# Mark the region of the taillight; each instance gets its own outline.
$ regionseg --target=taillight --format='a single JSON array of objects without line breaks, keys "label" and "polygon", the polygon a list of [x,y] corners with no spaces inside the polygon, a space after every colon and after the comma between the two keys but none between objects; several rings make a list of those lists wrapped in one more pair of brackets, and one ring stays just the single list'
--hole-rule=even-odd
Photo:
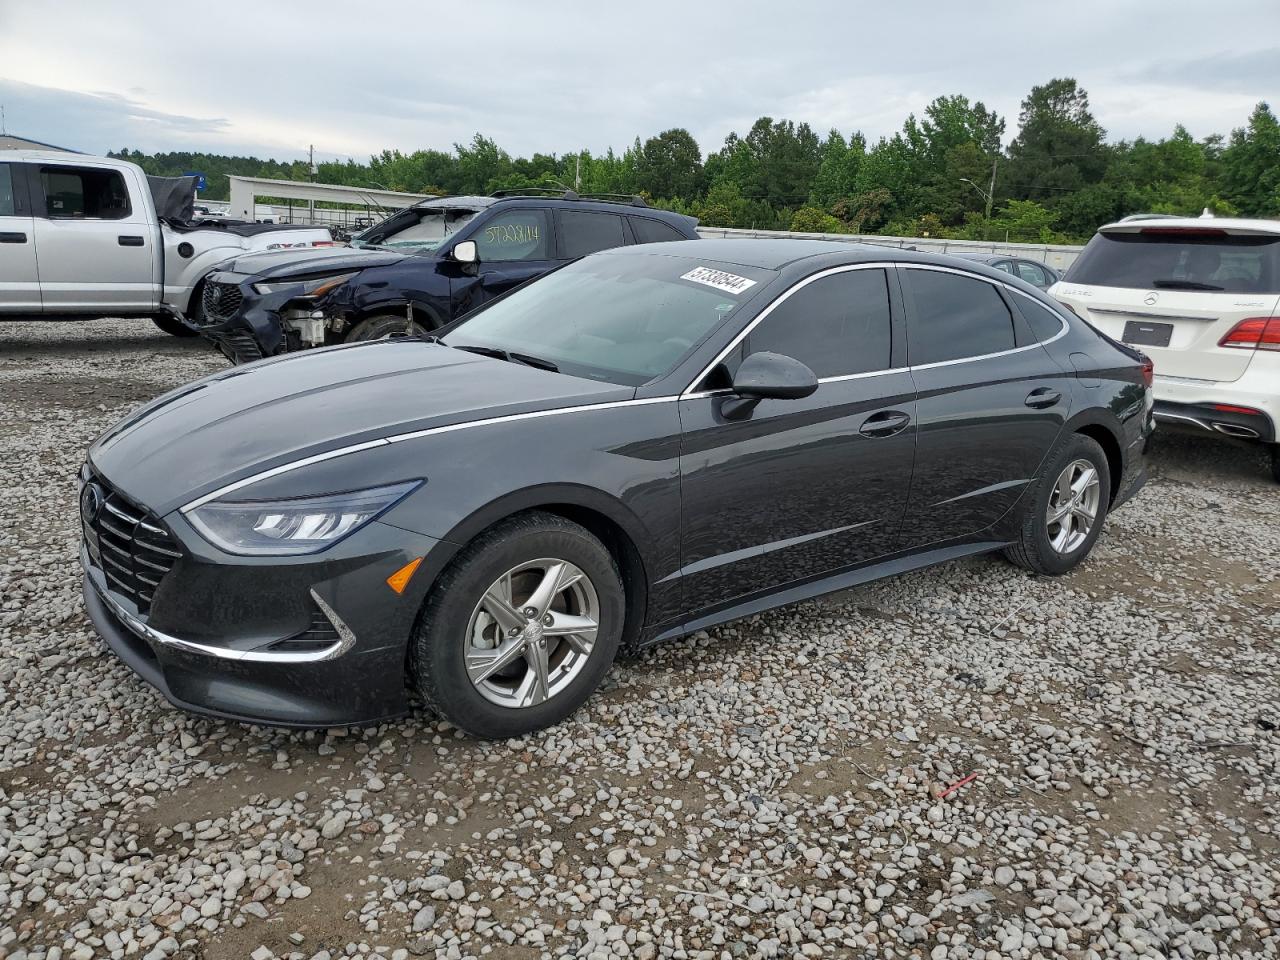
[{"label": "taillight", "polygon": [[1152,388],[1154,376],[1154,362],[1149,358],[1144,358],[1141,368],[1144,383],[1147,388]]},{"label": "taillight", "polygon": [[1219,342],[1219,346],[1243,349],[1256,349],[1280,351],[1280,317],[1257,317],[1243,320],[1236,324]]},{"label": "taillight", "polygon": [[313,241],[312,246],[315,247],[331,247],[341,245],[336,241],[330,240],[328,241]]},{"label": "taillight", "polygon": [[1229,404],[1216,403],[1211,405],[1212,409],[1219,412],[1232,413],[1254,416],[1260,415],[1260,411],[1252,408]]}]

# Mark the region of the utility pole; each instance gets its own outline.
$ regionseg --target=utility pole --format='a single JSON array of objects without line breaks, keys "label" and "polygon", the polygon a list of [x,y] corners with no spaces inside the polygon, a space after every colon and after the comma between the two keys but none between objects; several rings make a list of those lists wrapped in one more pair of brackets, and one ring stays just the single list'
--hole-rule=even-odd
[{"label": "utility pole", "polygon": [[989,189],[986,199],[986,220],[990,221],[992,214],[992,210],[994,195],[994,191],[996,176],[996,172],[999,156],[999,151],[993,156],[993,165]]},{"label": "utility pole", "polygon": [[0,104],[0,135],[7,135],[7,130],[5,120],[5,109],[3,104]]},{"label": "utility pole", "polygon": [[575,169],[575,192],[580,193],[580,185],[581,179],[580,174],[581,160],[581,156],[580,152],[576,158]]},{"label": "utility pole", "polygon": [[[309,172],[310,182],[314,183],[318,171],[314,159],[314,144],[309,145]],[[313,199],[309,201],[309,221],[311,225],[315,225],[315,201]]]}]

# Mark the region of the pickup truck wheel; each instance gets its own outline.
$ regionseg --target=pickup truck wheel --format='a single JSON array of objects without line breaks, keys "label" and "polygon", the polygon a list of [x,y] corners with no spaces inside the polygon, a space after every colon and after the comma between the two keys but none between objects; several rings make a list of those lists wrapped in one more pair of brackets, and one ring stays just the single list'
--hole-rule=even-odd
[{"label": "pickup truck wheel", "polygon": [[[406,317],[402,314],[381,314],[367,318],[352,329],[344,338],[344,342],[354,342],[386,339],[406,334]],[[427,327],[415,320],[409,325],[408,334],[412,336],[426,336],[429,332]]]},{"label": "pickup truck wheel", "polygon": [[174,317],[166,315],[160,315],[152,318],[155,325],[162,331],[175,337],[193,337],[198,335],[196,331],[191,329]]}]

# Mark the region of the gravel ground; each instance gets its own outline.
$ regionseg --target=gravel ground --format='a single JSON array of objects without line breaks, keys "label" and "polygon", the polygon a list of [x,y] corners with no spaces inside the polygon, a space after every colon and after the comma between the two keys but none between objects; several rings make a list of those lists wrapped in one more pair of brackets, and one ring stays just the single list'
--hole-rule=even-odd
[{"label": "gravel ground", "polygon": [[424,716],[370,730],[292,734],[181,715],[103,650],[80,609],[74,473],[91,438],[135,404],[224,363],[200,344],[168,338],[142,323],[0,325],[0,958],[110,958],[563,957],[971,957],[1280,956],[1280,583],[1280,495],[1257,452],[1158,436],[1147,491],[1112,519],[1090,562],[1061,580],[1037,580],[992,557],[958,562],[733,624],[617,665],[606,688],[565,725],[517,741],[479,744]]}]

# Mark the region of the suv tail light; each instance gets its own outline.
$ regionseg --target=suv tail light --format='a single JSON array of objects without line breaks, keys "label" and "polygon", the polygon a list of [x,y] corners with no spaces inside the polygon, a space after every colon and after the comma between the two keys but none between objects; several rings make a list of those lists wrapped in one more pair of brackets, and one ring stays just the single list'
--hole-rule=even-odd
[{"label": "suv tail light", "polygon": [[1154,370],[1154,362],[1149,358],[1144,357],[1141,368],[1144,383],[1147,389],[1153,388]]},{"label": "suv tail light", "polygon": [[1219,346],[1243,349],[1256,349],[1280,351],[1280,317],[1258,317],[1243,320],[1236,324],[1219,342]]}]

